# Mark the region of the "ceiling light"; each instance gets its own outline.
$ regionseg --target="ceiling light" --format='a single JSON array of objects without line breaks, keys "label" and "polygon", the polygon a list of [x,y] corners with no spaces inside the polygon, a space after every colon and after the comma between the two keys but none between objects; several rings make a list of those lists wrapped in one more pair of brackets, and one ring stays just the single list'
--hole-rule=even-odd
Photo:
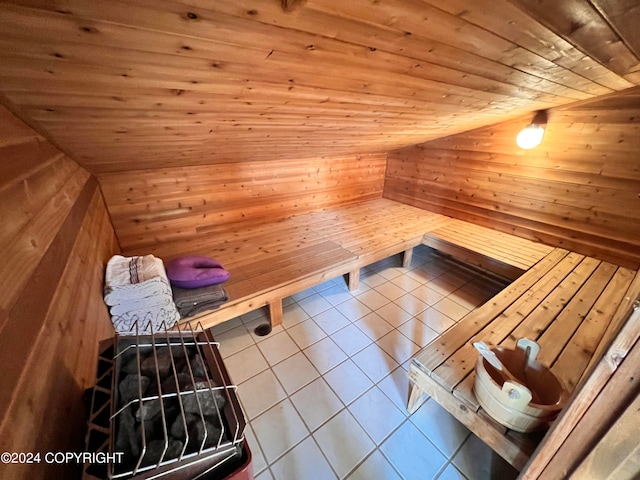
[{"label": "ceiling light", "polygon": [[540,144],[543,138],[545,129],[547,122],[547,110],[539,110],[535,115],[531,123],[520,132],[516,138],[516,142],[519,147],[523,149],[532,149]]}]

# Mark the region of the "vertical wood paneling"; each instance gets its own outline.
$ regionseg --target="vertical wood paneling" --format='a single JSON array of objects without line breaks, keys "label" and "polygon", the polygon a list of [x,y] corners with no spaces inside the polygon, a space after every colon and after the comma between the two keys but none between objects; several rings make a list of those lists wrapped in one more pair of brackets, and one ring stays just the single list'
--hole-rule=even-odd
[{"label": "vertical wood paneling", "polygon": [[381,153],[369,155],[260,162],[247,162],[196,167],[172,168],[120,173],[103,174],[99,178],[116,231],[123,249],[139,248],[170,240],[185,239],[213,232],[223,232],[229,228],[278,220],[299,213],[381,197],[387,156]]},{"label": "vertical wood paneling", "polygon": [[390,153],[384,189],[385,197],[566,248],[635,268],[640,264],[640,125],[640,89],[636,88],[595,101],[552,110],[542,145],[530,151],[520,150],[515,143],[516,134],[530,121],[531,117],[474,130]]},{"label": "vertical wood paneling", "polygon": [[[120,250],[96,179],[0,107],[0,132],[13,132],[0,137],[0,215],[4,221],[0,239],[0,336],[0,410],[3,414],[0,430],[0,451],[16,452],[82,451],[85,416],[82,394],[94,382],[97,342],[113,334],[108,313],[102,299],[103,272],[107,259]],[[31,465],[3,465],[3,478],[20,479],[49,478],[75,478],[81,465],[49,465],[43,462]]]}]

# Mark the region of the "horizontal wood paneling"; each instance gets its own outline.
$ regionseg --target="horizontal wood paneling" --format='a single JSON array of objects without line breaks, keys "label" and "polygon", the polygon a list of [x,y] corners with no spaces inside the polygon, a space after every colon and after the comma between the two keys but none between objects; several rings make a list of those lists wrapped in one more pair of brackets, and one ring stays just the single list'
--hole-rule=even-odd
[{"label": "horizontal wood paneling", "polygon": [[381,197],[387,155],[371,154],[357,156],[285,160],[266,162],[246,162],[194,167],[181,167],[123,173],[107,173],[99,177],[111,217],[122,247],[126,250],[174,240],[191,238],[206,234],[224,232],[232,228],[274,221],[299,213]]},{"label": "horizontal wood paneling", "polygon": [[[0,357],[0,410],[3,414],[0,430],[0,451],[20,452],[81,451],[85,426],[85,415],[82,397],[84,390],[94,383],[98,341],[114,334],[102,297],[103,271],[107,260],[119,250],[111,222],[95,178],[0,106],[0,130],[3,134],[0,146],[0,217],[4,220],[0,235]],[[3,465],[2,478],[22,479],[47,478],[74,478],[80,465],[48,465],[43,460],[39,465]]]},{"label": "horizontal wood paneling", "polygon": [[532,118],[528,117],[447,137],[390,153],[385,181],[384,196],[441,213],[608,260],[637,269],[640,262],[640,156],[640,89],[636,88],[572,107],[553,108],[542,145],[532,150],[521,150],[515,146],[515,136]]},{"label": "horizontal wood paneling", "polygon": [[[275,0],[13,0],[0,3],[0,94],[20,107],[25,117],[77,161],[94,173],[238,162],[310,158],[384,152],[512,118],[536,109],[563,105],[639,85],[637,35],[621,9],[603,0],[575,0],[558,5],[546,1],[542,7],[524,0],[349,0],[306,0],[287,10]],[[579,29],[570,8],[576,7],[589,26]]]}]

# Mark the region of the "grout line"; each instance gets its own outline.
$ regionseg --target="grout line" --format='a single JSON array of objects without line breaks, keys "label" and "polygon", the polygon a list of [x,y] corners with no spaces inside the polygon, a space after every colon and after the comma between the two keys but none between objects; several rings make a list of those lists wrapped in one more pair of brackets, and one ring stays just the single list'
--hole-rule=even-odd
[{"label": "grout line", "polygon": [[[409,421],[415,428],[415,424],[411,421],[412,415],[407,415],[406,412],[402,412],[404,417],[400,423],[394,428],[381,440],[379,446],[376,442],[349,409],[355,402],[374,388],[378,388],[393,405],[400,410],[400,407],[394,402],[380,385],[384,381],[388,379],[396,370],[400,369],[404,370],[404,362],[392,369],[379,380],[376,382],[372,381],[353,359],[353,357],[365,349],[361,349],[350,355],[331,337],[346,328],[350,325],[354,325],[357,329],[371,341],[365,348],[375,344],[383,351],[389,355],[378,343],[380,339],[391,333],[395,330],[404,338],[416,345],[420,349],[425,348],[418,344],[411,338],[407,337],[399,328],[406,323],[415,319],[423,323],[418,316],[422,314],[426,309],[415,315],[408,311],[380,292],[376,289],[387,283],[390,283],[402,289],[407,295],[421,286],[428,286],[428,284],[448,272],[444,271],[423,283],[415,280],[420,286],[408,291],[392,282],[409,272],[428,265],[434,260],[430,258],[427,260],[421,259],[417,265],[413,265],[405,273],[395,277],[390,280],[385,277],[385,282],[375,287],[366,286],[370,287],[363,292],[344,292],[350,294],[351,298],[361,301],[357,297],[363,295],[367,292],[374,291],[388,300],[383,306],[393,304],[411,316],[407,321],[403,322],[397,327],[389,323],[382,316],[381,318],[393,328],[376,340],[372,340],[356,323],[365,316],[352,320],[344,314],[342,315],[349,320],[349,324],[330,334],[327,334],[314,319],[317,315],[311,315],[302,307],[298,301],[290,297],[291,301],[290,305],[294,305],[302,310],[309,317],[302,321],[288,327],[283,326],[282,332],[275,333],[278,335],[286,331],[287,336],[294,344],[297,348],[297,351],[273,365],[270,364],[259,345],[261,341],[254,338],[245,323],[245,318],[240,318],[241,323],[235,327],[222,333],[225,333],[242,326],[250,337],[253,343],[225,357],[226,358],[240,353],[255,345],[258,349],[267,366],[266,369],[244,380],[244,383],[259,374],[264,373],[268,368],[284,392],[286,396],[248,422],[253,431],[253,425],[252,421],[268,412],[286,400],[288,400],[302,421],[307,433],[301,440],[294,445],[290,447],[271,462],[268,462],[254,429],[254,435],[258,447],[268,466],[259,473],[261,474],[268,470],[272,476],[271,466],[282,459],[286,455],[310,437],[314,442],[332,470],[338,476],[336,472],[318,443],[314,435],[316,432],[345,410],[354,417],[357,423],[362,429],[375,446],[372,451],[368,453],[366,457],[358,462],[348,473],[344,478],[348,478],[366,461],[377,451],[381,454],[384,459],[390,464],[393,469],[399,473],[396,467],[386,456],[380,448],[399,429]],[[313,430],[309,428],[296,405],[290,398],[316,380],[322,380],[336,396],[341,405],[340,409],[331,415]],[[328,381],[326,380],[325,375],[332,371],[347,361],[351,360],[364,377],[371,381],[372,385],[353,399],[347,405],[342,399]],[[296,390],[289,394],[275,372],[274,367],[290,358],[299,352],[303,353],[318,375],[318,376],[309,382],[297,388]],[[326,372],[321,373],[304,351],[306,349],[325,339],[333,341],[338,347],[340,351],[346,355],[346,358]],[[308,345],[302,350],[287,330],[308,320],[313,320],[315,325],[325,333],[324,337]],[[324,300],[331,305],[328,309],[318,313],[317,316],[332,308],[334,308],[343,303],[350,300],[349,298],[335,304],[328,301],[322,294],[322,292],[340,284],[334,282],[333,284],[327,283],[333,280],[325,282],[327,286],[319,291],[315,290],[309,295],[299,299],[301,301],[316,293]],[[470,434],[461,444],[455,452],[451,454],[443,466],[436,474],[434,479],[441,475],[450,464],[456,468],[452,461],[455,456],[470,438]],[[443,298],[448,298],[454,293],[475,280],[481,277],[477,276],[468,280],[454,291],[443,296]],[[388,268],[396,268],[396,265],[390,264],[383,264],[378,271],[382,271]],[[418,429],[423,437],[424,437],[441,453],[441,451],[423,432]],[[363,272],[366,269],[373,274],[379,274],[376,270],[370,266],[363,268]],[[259,315],[247,321],[248,323],[260,318],[263,315]],[[365,304],[374,314],[379,309],[372,309]],[[433,305],[428,305],[427,309],[433,307]],[[425,324],[428,329],[432,328]],[[459,306],[466,308],[463,304]],[[398,362],[394,356],[391,357]],[[264,340],[269,339],[266,336]],[[415,254],[414,261],[417,256]],[[414,280],[411,276],[410,279]],[[475,306],[471,311],[476,308]]]}]

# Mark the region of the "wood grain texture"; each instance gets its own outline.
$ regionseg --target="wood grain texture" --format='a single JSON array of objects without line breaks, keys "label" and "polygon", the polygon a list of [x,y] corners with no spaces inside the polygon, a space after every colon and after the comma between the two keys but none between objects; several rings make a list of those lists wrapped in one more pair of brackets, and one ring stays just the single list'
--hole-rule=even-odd
[{"label": "wood grain texture", "polygon": [[232,275],[224,286],[231,299],[218,309],[199,316],[198,321],[209,327],[269,304],[278,315],[278,304],[284,298],[330,279],[349,274],[349,286],[354,288],[359,277],[359,269],[376,261],[413,248],[421,243],[425,232],[439,227],[451,220],[447,217],[393,201],[381,198],[344,205],[332,206],[265,223],[226,225],[225,230],[213,229],[209,232],[205,229],[199,236],[126,250],[124,255],[152,254],[166,261],[185,255],[204,255],[218,259]]},{"label": "wood grain texture", "polygon": [[[350,0],[277,1],[273,0],[13,0],[0,3],[0,93],[59,147],[93,173],[252,161],[278,161],[384,152],[512,118],[537,109],[564,105],[639,85],[636,29],[620,8],[604,0],[576,0],[564,3],[493,0]],[[584,28],[577,28],[575,14],[587,20]]]},{"label": "wood grain texture", "polygon": [[[528,338],[536,341],[542,347],[536,360],[549,367],[574,400],[582,394],[580,386],[592,381],[590,361],[601,361],[600,349],[608,350],[612,340],[604,333],[613,325],[615,330],[614,336],[630,326],[623,321],[629,300],[637,297],[637,272],[589,257],[555,248],[550,253],[504,290],[448,330],[413,359],[409,375],[419,388],[431,395],[477,435],[519,470],[523,469],[541,437],[505,434],[481,408],[471,387],[475,380],[475,365],[479,355],[472,344],[478,340],[508,348],[515,348],[517,339]],[[549,466],[550,478],[566,478],[563,470]],[[533,457],[528,464],[543,471],[546,465]],[[610,418],[613,414],[605,408],[596,408],[603,418]],[[571,456],[559,456],[560,460],[576,461],[576,454],[574,450]],[[553,444],[555,438],[546,434],[542,444]],[[617,385],[618,397],[624,396],[625,385]],[[633,345],[638,337],[635,333],[626,340]],[[607,362],[625,357],[624,351],[617,359],[610,353]],[[528,471],[523,478],[539,478]],[[599,403],[607,403],[607,396],[597,398]],[[572,411],[576,405],[569,403],[565,410]],[[590,425],[579,423],[580,428],[588,430]],[[569,431],[559,432],[556,427],[555,433],[560,437]]]},{"label": "wood grain texture", "polygon": [[125,251],[174,240],[184,240],[204,235],[219,235],[234,229],[268,223],[287,218],[292,215],[381,197],[387,155],[372,155],[238,163],[139,171],[134,173],[116,173],[102,174],[99,178],[119,240]]},{"label": "wood grain texture", "polygon": [[[592,436],[603,422],[610,424],[615,422],[620,412],[614,404],[637,395],[637,359],[640,352],[637,347],[640,336],[640,312],[633,307],[640,295],[640,274],[636,274],[623,299],[615,310],[611,324],[616,326],[617,330],[609,337],[605,336],[601,340],[593,358],[593,368],[587,367],[588,373],[576,389],[576,393],[571,402],[563,411],[541,443],[534,458],[528,464],[522,474],[522,480],[566,478],[565,473],[575,467],[593,447]],[[604,419],[602,405],[611,396],[616,397],[612,402],[612,408],[606,408]]]},{"label": "wood grain texture", "polygon": [[431,231],[425,234],[423,243],[438,250],[512,280],[516,279],[552,251],[553,247],[510,235],[488,228],[455,219],[451,219],[442,227]]},{"label": "wood grain texture", "polygon": [[[637,376],[632,376],[629,382],[631,384],[635,380],[636,395],[634,400],[626,407],[607,432],[602,437],[594,448],[575,471],[572,478],[614,478],[622,480],[631,480],[636,477],[640,471],[640,446],[633,440],[634,434],[640,427],[640,394],[640,388],[637,384]],[[584,422],[588,426],[594,423],[593,419],[589,422]],[[612,392],[604,392],[601,398]],[[619,391],[613,391],[615,396]]]},{"label": "wood grain texture", "polygon": [[[0,107],[0,132],[13,132],[0,147],[0,163],[5,167],[0,173],[0,210],[3,220],[3,229],[0,237],[2,292],[0,296],[0,354],[3,371],[0,383],[0,410],[4,412],[0,429],[0,450],[26,452],[81,451],[84,426],[82,394],[94,381],[98,340],[113,334],[108,313],[102,299],[103,270],[107,260],[119,250],[109,216],[95,178]],[[71,478],[77,475],[79,465],[48,465],[44,461],[38,465],[3,465],[3,474],[12,479],[53,478]]]},{"label": "wood grain texture", "polygon": [[637,153],[640,148],[640,90],[636,88],[595,101],[552,110],[543,142],[539,147],[528,151],[517,149],[515,139],[518,132],[530,121],[530,117],[475,130],[389,153],[385,182],[384,196],[451,216],[552,245],[570,249],[635,269],[640,265],[640,161]]}]

